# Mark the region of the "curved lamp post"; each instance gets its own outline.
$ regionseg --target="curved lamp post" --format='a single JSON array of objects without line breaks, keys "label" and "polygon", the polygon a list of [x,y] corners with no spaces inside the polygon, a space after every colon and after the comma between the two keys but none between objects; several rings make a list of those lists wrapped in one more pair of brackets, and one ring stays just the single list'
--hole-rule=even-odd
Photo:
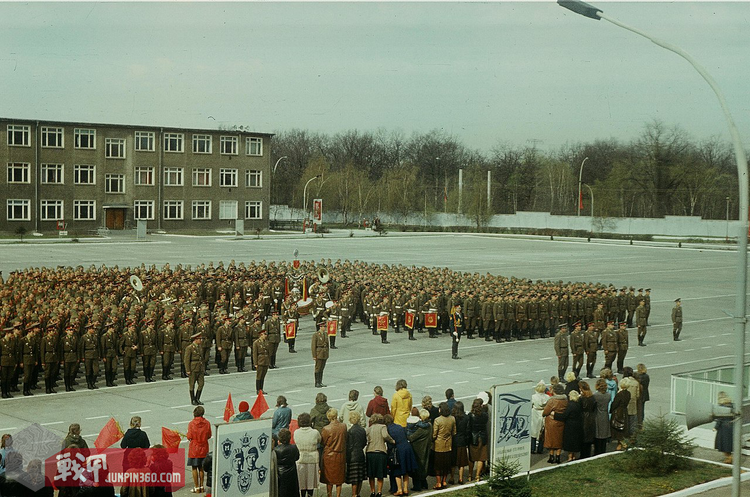
[{"label": "curved lamp post", "polygon": [[582,180],[582,173],[585,162],[588,160],[588,157],[585,157],[582,162],[579,171],[578,194],[578,202],[577,215],[580,216],[581,214],[581,208]]},{"label": "curved lamp post", "polygon": [[303,222],[303,233],[305,230],[305,224],[307,219],[307,215],[308,213],[306,204],[307,198],[307,189],[309,184],[313,181],[320,178],[323,175],[319,174],[318,174],[306,182],[303,192],[303,207],[305,218]]},{"label": "curved lamp post", "polygon": [[738,174],[739,192],[739,221],[737,225],[737,242],[738,250],[735,309],[733,317],[735,337],[735,358],[734,381],[735,386],[733,436],[733,476],[732,495],[736,497],[740,496],[741,432],[741,416],[744,387],[743,382],[744,355],[745,351],[746,312],[748,224],[749,198],[748,191],[748,167],[746,155],[736,125],[728,107],[723,93],[714,79],[693,57],[678,47],[658,39],[638,29],[626,25],[604,14],[602,10],[587,3],[576,0],[556,0],[559,5],[578,14],[596,20],[604,19],[615,25],[644,37],[661,47],[678,55],[690,63],[710,86],[718,100],[725,117],[733,143]]}]

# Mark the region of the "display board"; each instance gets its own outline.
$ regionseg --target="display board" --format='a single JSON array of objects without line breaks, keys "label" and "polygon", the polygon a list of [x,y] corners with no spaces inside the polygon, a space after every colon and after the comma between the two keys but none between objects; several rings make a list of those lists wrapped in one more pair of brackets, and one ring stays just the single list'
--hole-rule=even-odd
[{"label": "display board", "polygon": [[268,496],[270,487],[272,439],[271,434],[271,419],[260,419],[224,424],[217,424],[213,461],[213,497],[237,497]]}]

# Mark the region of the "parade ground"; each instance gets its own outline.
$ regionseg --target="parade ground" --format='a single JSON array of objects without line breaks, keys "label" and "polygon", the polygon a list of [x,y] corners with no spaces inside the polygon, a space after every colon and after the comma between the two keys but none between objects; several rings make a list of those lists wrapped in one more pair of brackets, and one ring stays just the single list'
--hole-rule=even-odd
[{"label": "parade ground", "polygon": [[[193,265],[203,263],[293,260],[295,248],[301,260],[348,259],[375,263],[446,267],[460,271],[497,274],[535,280],[599,282],[620,287],[651,288],[651,313],[645,347],[637,347],[635,328],[630,328],[630,348],[625,364],[633,367],[644,362],[651,377],[650,400],[646,405],[646,415],[669,412],[670,374],[733,364],[732,322],[728,314],[734,307],[737,252],[721,246],[636,242],[538,238],[472,234],[389,234],[385,236],[366,236],[360,230],[351,237],[348,231],[332,237],[267,235],[257,237],[149,235],[145,242],[126,237],[75,243],[8,243],[0,244],[0,269],[7,280],[8,272],[29,267],[88,266]],[[452,360],[448,335],[431,340],[425,334],[415,334],[417,341],[408,341],[406,333],[389,333],[390,344],[383,344],[358,321],[347,339],[339,338],[326,366],[323,390],[331,407],[340,408],[351,389],[361,390],[360,403],[367,405],[375,385],[380,385],[390,400],[397,379],[405,379],[417,405],[424,395],[431,395],[436,404],[444,399],[444,391],[451,387],[465,403],[493,385],[518,381],[549,381],[557,366],[551,338],[501,343],[462,339],[459,352],[463,360]],[[186,378],[145,384],[142,373],[134,385],[125,386],[120,369],[119,387],[87,390],[83,384],[75,393],[39,394],[0,401],[0,433],[14,433],[34,422],[65,437],[69,423],[78,422],[90,446],[107,420],[114,416],[125,429],[132,415],[139,415],[152,443],[161,441],[161,426],[185,432],[192,413]],[[278,369],[269,371],[265,384],[268,403],[273,407],[277,395],[285,395],[295,416],[312,408],[316,393],[309,342],[314,327],[310,316],[301,319],[296,354],[291,354],[282,342],[278,354]],[[237,405],[241,400],[254,401],[255,372],[237,373],[230,359],[230,375],[219,375],[214,366],[203,391],[207,419],[220,423],[229,392]],[[677,297],[681,298],[685,316],[681,342],[672,341],[671,310]],[[605,359],[600,351],[595,371],[602,367]]]}]

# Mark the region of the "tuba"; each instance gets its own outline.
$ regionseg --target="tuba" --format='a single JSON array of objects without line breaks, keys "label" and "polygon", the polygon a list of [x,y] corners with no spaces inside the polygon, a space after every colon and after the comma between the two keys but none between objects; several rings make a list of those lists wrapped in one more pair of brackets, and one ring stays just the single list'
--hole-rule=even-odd
[{"label": "tuba", "polygon": [[325,284],[330,280],[330,276],[329,272],[326,268],[322,267],[317,270],[317,277],[321,284]]}]

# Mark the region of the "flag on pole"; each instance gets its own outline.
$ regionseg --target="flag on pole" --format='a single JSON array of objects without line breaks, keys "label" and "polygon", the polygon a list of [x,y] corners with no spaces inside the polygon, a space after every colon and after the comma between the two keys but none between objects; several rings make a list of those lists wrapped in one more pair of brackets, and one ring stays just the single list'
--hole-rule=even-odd
[{"label": "flag on pole", "polygon": [[388,314],[383,314],[378,316],[377,317],[377,329],[378,331],[387,330],[388,328]]},{"label": "flag on pole", "polygon": [[121,429],[119,423],[113,418],[110,419],[101,430],[94,444],[97,449],[106,449],[123,438],[124,434]]},{"label": "flag on pole", "polygon": [[296,335],[296,321],[290,321],[285,324],[285,333],[287,340],[290,340],[295,339]]},{"label": "flag on pole", "polygon": [[224,412],[223,418],[225,422],[228,422],[235,413],[235,411],[234,406],[232,401],[231,392],[230,392],[227,399],[225,407]]},{"label": "flag on pole", "polygon": [[429,312],[425,313],[425,326],[428,328],[436,328],[437,326],[437,313],[435,312]]},{"label": "flag on pole", "polygon": [[257,397],[250,412],[254,419],[260,419],[263,413],[265,413],[269,408],[267,403],[261,390],[260,389]]},{"label": "flag on pole", "polygon": [[181,441],[182,435],[177,431],[162,427],[162,445],[167,449],[169,453],[176,453]]},{"label": "flag on pole", "polygon": [[405,326],[409,329],[413,329],[414,326],[415,314],[413,310],[408,310],[405,315]]},{"label": "flag on pole", "polygon": [[327,335],[330,336],[336,336],[337,332],[337,329],[338,321],[334,319],[335,320],[331,320],[327,321]]}]

